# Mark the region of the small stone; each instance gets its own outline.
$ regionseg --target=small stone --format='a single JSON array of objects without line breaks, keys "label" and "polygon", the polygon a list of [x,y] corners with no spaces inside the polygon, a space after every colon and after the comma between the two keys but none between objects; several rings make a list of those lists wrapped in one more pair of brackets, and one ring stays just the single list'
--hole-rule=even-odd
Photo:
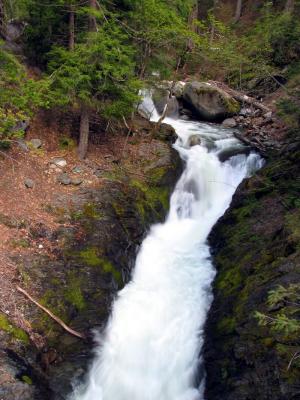
[{"label": "small stone", "polygon": [[31,139],[30,142],[31,146],[36,149],[38,149],[42,147],[42,141],[40,139],[36,138],[37,139]]},{"label": "small stone", "polygon": [[79,166],[75,166],[72,171],[73,173],[78,174],[82,173],[83,172],[83,168]]},{"label": "small stone", "polygon": [[272,118],[272,111],[266,113],[262,116],[267,119],[268,119]]},{"label": "small stone", "polygon": [[79,178],[78,178],[73,178],[71,182],[72,185],[79,186],[81,183],[82,185],[83,179]]},{"label": "small stone", "polygon": [[249,117],[247,116],[252,116],[254,114],[252,109],[251,108],[247,108],[245,107],[241,109],[239,113],[240,116]]},{"label": "small stone", "polygon": [[51,160],[51,164],[53,164],[58,167],[61,168],[65,167],[67,165],[67,161],[63,158],[58,157]]},{"label": "small stone", "polygon": [[58,182],[64,185],[70,185],[72,183],[72,179],[70,177],[67,173],[63,173],[59,175],[57,179]]},{"label": "small stone", "polygon": [[24,183],[26,187],[27,188],[32,189],[34,186],[34,181],[28,178],[26,179],[25,179]]},{"label": "small stone", "polygon": [[102,178],[104,174],[104,173],[105,172],[100,169],[96,169],[94,173],[95,176],[99,178]]},{"label": "small stone", "polygon": [[40,243],[38,246],[39,249],[42,249],[43,247],[42,243],[41,245]]},{"label": "small stone", "polygon": [[237,123],[235,119],[233,118],[228,118],[223,121],[222,126],[226,128],[233,128],[237,126]]}]

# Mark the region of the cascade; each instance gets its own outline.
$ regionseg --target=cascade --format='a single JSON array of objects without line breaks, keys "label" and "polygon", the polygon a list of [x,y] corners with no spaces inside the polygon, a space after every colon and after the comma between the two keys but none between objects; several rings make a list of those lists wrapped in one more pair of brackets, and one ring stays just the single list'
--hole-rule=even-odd
[{"label": "cascade", "polygon": [[[164,223],[152,226],[139,251],[131,281],[118,293],[105,332],[99,340],[99,344],[85,384],[76,388],[71,397],[74,400],[203,400],[204,374],[202,379],[197,379],[201,365],[201,350],[204,338],[204,325],[212,300],[211,286],[216,273],[211,260],[207,238],[213,226],[224,213],[230,204],[234,192],[243,179],[262,166],[263,161],[259,155],[253,152],[242,154],[243,146],[234,136],[232,131],[215,125],[175,118],[166,118],[165,122],[173,126],[177,133],[178,139],[174,146],[184,161],[185,167],[171,197],[169,213]],[[154,121],[159,118],[150,96],[146,95],[141,107]],[[220,153],[230,147],[241,149],[241,153],[221,162],[219,158]],[[200,136],[201,144],[189,147],[189,137],[196,134]]]}]

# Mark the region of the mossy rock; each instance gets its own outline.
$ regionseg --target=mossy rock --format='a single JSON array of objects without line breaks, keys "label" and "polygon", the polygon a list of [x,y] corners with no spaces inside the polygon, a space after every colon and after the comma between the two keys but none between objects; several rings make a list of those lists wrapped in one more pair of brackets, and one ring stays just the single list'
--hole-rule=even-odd
[{"label": "mossy rock", "polygon": [[205,82],[190,82],[185,85],[183,93],[183,98],[185,105],[193,110],[202,120],[214,122],[219,122],[238,113],[241,107],[239,103],[231,96],[227,93],[216,86]]}]

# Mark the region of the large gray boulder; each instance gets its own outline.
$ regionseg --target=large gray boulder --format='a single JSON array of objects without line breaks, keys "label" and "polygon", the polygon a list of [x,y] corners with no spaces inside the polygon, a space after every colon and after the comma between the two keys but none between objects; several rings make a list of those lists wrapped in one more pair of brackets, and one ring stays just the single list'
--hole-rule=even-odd
[{"label": "large gray boulder", "polygon": [[214,122],[219,122],[238,113],[240,109],[239,103],[232,97],[224,91],[209,83],[201,82],[190,82],[185,85],[183,92],[183,99],[187,107],[189,107],[203,120]]}]

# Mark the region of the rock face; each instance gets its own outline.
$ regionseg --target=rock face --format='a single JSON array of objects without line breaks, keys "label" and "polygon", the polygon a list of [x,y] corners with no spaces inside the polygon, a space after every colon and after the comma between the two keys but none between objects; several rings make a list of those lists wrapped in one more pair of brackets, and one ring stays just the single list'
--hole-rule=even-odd
[{"label": "rock face", "polygon": [[214,122],[219,122],[238,113],[240,109],[240,106],[238,102],[225,92],[212,84],[201,82],[190,82],[185,85],[183,92],[183,99],[186,106],[192,108],[193,110],[202,120]]},{"label": "rock face", "polygon": [[153,101],[156,108],[159,114],[162,114],[167,103],[168,107],[166,116],[173,116],[178,114],[179,108],[179,104],[177,99],[175,96],[169,97],[169,91],[165,89],[157,88],[154,90],[153,97]]},{"label": "rock face", "polygon": [[300,186],[300,148],[298,143],[294,148],[272,161],[255,176],[245,181],[235,194],[231,208],[218,223],[209,238],[213,248],[215,261],[218,272],[214,287],[215,298],[208,318],[205,350],[204,355],[207,377],[206,400],[295,400],[300,398],[300,364],[298,359],[288,368],[289,363],[293,355],[300,351],[299,332],[274,331],[270,326],[260,326],[255,315],[256,310],[275,319],[281,312],[293,319],[299,319],[299,307],[284,301],[273,307],[267,305],[268,292],[281,285],[287,287],[292,284],[300,284],[300,250],[299,246],[300,206],[299,200]]},{"label": "rock face", "polygon": [[[111,305],[118,291],[129,281],[134,263],[137,249],[150,225],[155,222],[162,221],[167,212],[170,193],[181,170],[181,163],[178,155],[169,143],[175,135],[171,127],[163,124],[154,136],[150,137],[152,124],[144,120],[135,120],[135,131],[140,133],[134,138],[136,155],[131,166],[129,158],[125,166],[133,172],[131,175],[117,165],[109,172],[102,172],[100,187],[81,188],[69,194],[60,193],[49,211],[58,218],[60,225],[48,238],[53,247],[53,252],[50,256],[35,254],[19,260],[20,275],[27,278],[19,283],[31,293],[35,293],[35,298],[51,310],[71,327],[79,332],[87,333],[89,339],[85,341],[69,335],[30,302],[28,312],[33,331],[45,338],[48,344],[38,351],[28,340],[20,347],[10,341],[1,341],[1,346],[8,349],[28,364],[25,372],[20,361],[16,366],[16,376],[26,376],[23,380],[18,378],[16,384],[27,390],[24,400],[42,399],[57,400],[64,400],[70,392],[72,380],[83,376],[91,357],[91,351],[93,347],[91,329],[96,327],[100,330],[104,328],[111,309]],[[7,361],[4,368],[10,368]],[[47,354],[56,354],[52,358]],[[2,366],[0,357],[0,371]]]}]

